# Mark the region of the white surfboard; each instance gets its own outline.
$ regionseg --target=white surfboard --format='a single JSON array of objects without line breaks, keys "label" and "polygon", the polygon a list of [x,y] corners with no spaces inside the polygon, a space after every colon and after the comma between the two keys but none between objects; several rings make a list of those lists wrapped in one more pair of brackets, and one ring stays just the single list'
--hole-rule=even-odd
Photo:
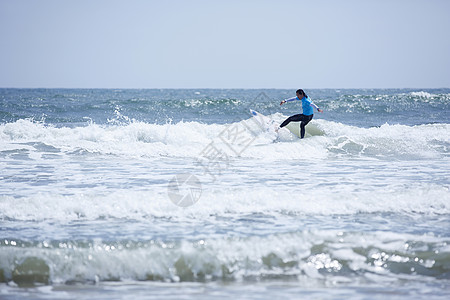
[{"label": "white surfboard", "polygon": [[250,110],[255,122],[259,125],[260,128],[267,132],[275,132],[277,128],[281,125],[272,119],[251,109]]}]

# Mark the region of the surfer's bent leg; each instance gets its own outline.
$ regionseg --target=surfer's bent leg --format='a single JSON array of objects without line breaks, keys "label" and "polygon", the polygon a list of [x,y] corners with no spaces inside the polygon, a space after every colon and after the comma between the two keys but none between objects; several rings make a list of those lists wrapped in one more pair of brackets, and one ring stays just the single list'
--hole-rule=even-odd
[{"label": "surfer's bent leg", "polygon": [[313,115],[308,116],[304,116],[303,114],[304,118],[302,118],[300,125],[300,129],[301,137],[303,140],[305,133],[305,126],[312,120],[313,116]]},{"label": "surfer's bent leg", "polygon": [[280,126],[280,128],[284,127],[285,126],[291,122],[298,122],[302,120],[302,116],[304,115],[300,114],[296,114],[298,115],[294,115],[286,119]]}]

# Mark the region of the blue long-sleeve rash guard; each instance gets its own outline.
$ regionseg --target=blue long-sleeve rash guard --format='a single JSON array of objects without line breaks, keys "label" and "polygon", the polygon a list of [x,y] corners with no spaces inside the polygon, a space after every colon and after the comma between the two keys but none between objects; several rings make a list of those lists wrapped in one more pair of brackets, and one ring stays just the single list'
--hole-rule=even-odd
[{"label": "blue long-sleeve rash guard", "polygon": [[293,97],[295,98],[291,98],[284,101],[288,102],[292,101],[301,100],[302,102],[302,106],[303,114],[309,116],[309,115],[313,115],[313,107],[318,110],[318,106],[313,103],[309,97],[304,97],[301,99],[297,98],[299,97]]}]

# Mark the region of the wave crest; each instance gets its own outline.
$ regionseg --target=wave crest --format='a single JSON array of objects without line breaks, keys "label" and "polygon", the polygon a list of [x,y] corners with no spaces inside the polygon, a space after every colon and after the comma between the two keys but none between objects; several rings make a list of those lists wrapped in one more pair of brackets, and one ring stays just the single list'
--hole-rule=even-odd
[{"label": "wave crest", "polygon": [[[237,128],[241,131],[236,143],[243,140],[252,142],[240,153],[229,151],[228,155],[234,157],[239,155],[246,158],[291,159],[308,157],[325,158],[330,155],[344,155],[377,157],[420,158],[448,156],[450,142],[450,124],[433,124],[413,126],[384,124],[380,127],[362,128],[324,120],[314,120],[306,127],[309,138],[301,140],[287,132],[282,132],[278,138],[266,132],[248,120],[230,124],[204,124],[197,122],[182,122],[160,125],[134,121],[124,125],[99,125],[92,123],[86,126],[70,128],[66,127],[58,127],[26,119],[22,119],[15,122],[0,125],[0,150],[5,155],[21,150],[32,152],[45,152],[45,147],[35,148],[33,144],[46,145],[50,148],[59,150],[51,153],[61,155],[80,152],[135,157],[148,157],[163,156],[196,158],[209,143],[216,142],[226,150],[228,141],[220,138],[228,128]],[[278,121],[284,120],[284,116],[276,113],[273,118]]]}]

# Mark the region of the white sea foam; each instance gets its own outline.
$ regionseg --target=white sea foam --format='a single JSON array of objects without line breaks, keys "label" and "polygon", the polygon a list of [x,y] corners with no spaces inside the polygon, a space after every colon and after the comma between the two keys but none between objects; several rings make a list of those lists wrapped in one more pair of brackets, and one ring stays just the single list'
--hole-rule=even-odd
[{"label": "white sea foam", "polygon": [[329,215],[367,213],[405,213],[446,214],[450,213],[449,188],[436,185],[425,187],[421,186],[388,188],[383,192],[365,191],[357,191],[353,188],[336,189],[316,188],[314,193],[302,194],[301,188],[297,189],[254,187],[250,192],[247,188],[237,189],[228,188],[220,189],[208,189],[203,191],[200,201],[190,207],[182,209],[174,205],[168,197],[166,187],[151,189],[160,191],[140,191],[120,190],[109,193],[98,194],[93,191],[70,195],[63,195],[52,193],[40,193],[21,198],[17,198],[10,196],[0,196],[0,217],[18,220],[57,220],[61,221],[80,220],[92,220],[108,218],[144,219],[154,217],[202,219],[211,215],[272,213],[289,215],[296,214]]},{"label": "white sea foam", "polygon": [[[384,212],[439,214],[450,213],[448,177],[448,146],[450,142],[450,124],[435,124],[415,126],[385,125],[375,128],[360,128],[322,120],[315,120],[310,126],[310,132],[320,133],[302,141],[288,133],[276,140],[256,126],[250,129],[258,134],[244,132],[243,137],[252,142],[248,145],[236,144],[241,151],[240,157],[218,136],[231,125],[209,125],[193,122],[159,125],[136,122],[125,125],[100,126],[95,124],[73,128],[58,128],[26,120],[16,122],[0,125],[0,152],[4,158],[0,163],[3,169],[0,202],[0,217],[21,220],[43,220],[48,219],[65,220],[113,218],[184,217],[194,218],[231,213],[321,214],[325,215]],[[167,194],[167,184],[175,174],[189,172],[199,177],[204,185],[200,202],[182,211],[170,201]],[[222,171],[218,170],[216,181],[212,182],[205,170],[195,163],[212,141],[231,157]],[[284,116],[274,115],[280,119]]]}]

